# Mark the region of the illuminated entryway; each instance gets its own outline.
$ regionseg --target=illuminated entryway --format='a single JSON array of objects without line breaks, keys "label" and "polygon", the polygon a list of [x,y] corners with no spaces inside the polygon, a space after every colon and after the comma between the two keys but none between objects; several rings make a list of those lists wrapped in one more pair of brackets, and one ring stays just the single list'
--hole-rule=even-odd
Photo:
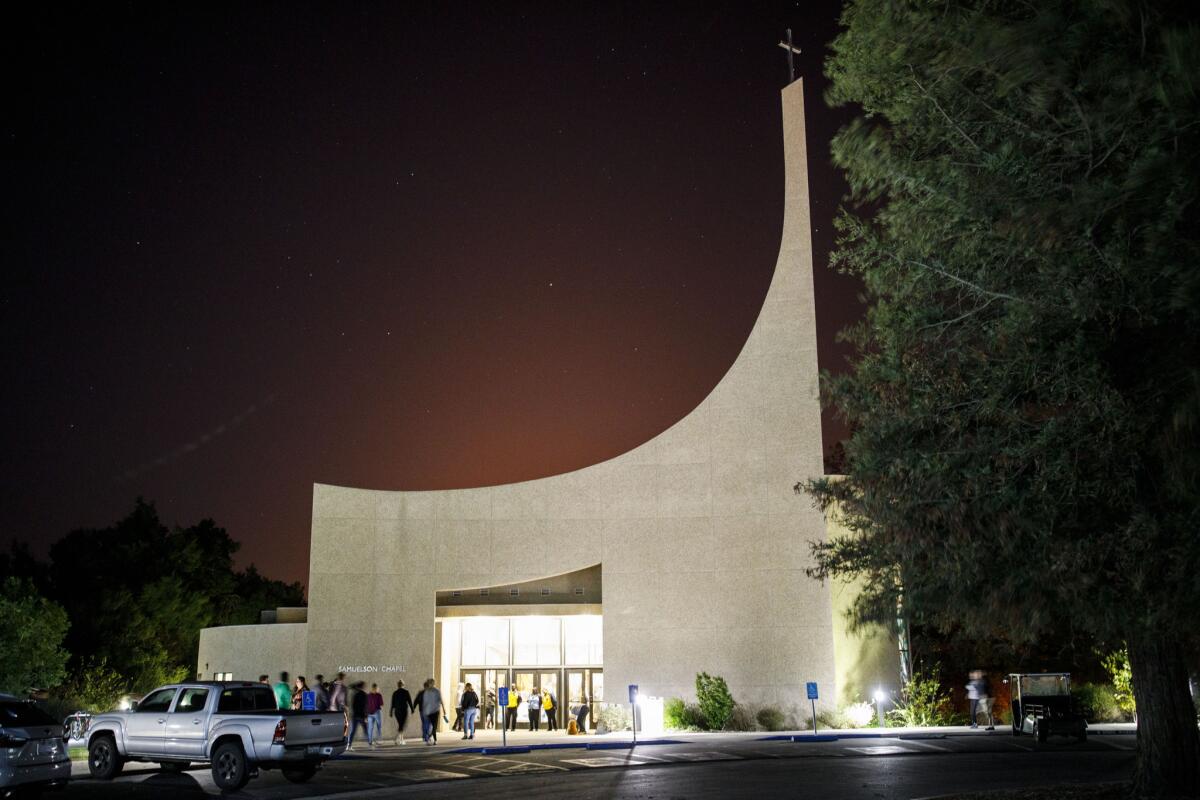
[{"label": "illuminated entryway", "polygon": [[[523,728],[529,723],[526,703],[532,690],[550,691],[557,701],[556,722],[560,728],[577,715],[581,705],[587,705],[589,728],[594,722],[596,704],[604,700],[602,603],[600,593],[600,567],[521,584],[437,593],[438,674],[449,705],[461,685],[470,682],[483,700],[491,693],[495,698],[502,686],[518,693],[522,701],[517,708],[517,724]],[[500,724],[499,709],[491,718],[481,713],[480,726]]]}]

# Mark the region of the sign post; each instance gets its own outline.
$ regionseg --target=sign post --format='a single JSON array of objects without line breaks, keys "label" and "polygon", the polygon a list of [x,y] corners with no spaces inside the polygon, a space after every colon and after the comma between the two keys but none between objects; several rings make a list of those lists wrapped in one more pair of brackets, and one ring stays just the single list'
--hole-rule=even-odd
[{"label": "sign post", "polygon": [[812,719],[814,736],[817,734],[817,724],[815,710],[815,702],[818,697],[818,686],[817,682],[807,682],[806,686],[807,696],[811,703],[812,709]]},{"label": "sign post", "polygon": [[507,722],[506,717],[509,698],[509,691],[508,687],[499,687],[497,702],[501,709],[502,735],[502,744],[506,747]]},{"label": "sign post", "polygon": [[302,710],[307,711],[316,711],[316,693],[312,690],[307,690],[302,692]]},{"label": "sign post", "polygon": [[632,719],[633,745],[636,746],[637,722],[637,711],[638,685],[632,684],[628,686],[629,697],[629,701],[631,705]]}]

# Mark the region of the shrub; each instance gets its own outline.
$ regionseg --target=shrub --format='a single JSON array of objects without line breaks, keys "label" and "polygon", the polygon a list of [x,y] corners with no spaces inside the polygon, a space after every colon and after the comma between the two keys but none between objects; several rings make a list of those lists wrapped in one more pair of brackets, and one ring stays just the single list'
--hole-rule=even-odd
[{"label": "shrub", "polygon": [[767,731],[779,731],[785,729],[785,715],[780,709],[773,707],[764,707],[757,712],[755,719],[760,727]]},{"label": "shrub", "polygon": [[758,730],[758,726],[754,714],[754,708],[740,704],[736,704],[732,709],[724,725],[721,730],[741,732],[752,732]]},{"label": "shrub", "polygon": [[1119,708],[1129,717],[1133,717],[1136,713],[1136,705],[1132,689],[1132,674],[1127,647],[1111,653],[1103,659],[1103,665],[1109,673],[1114,690],[1114,696]]},{"label": "shrub", "polygon": [[699,709],[711,730],[723,730],[733,711],[735,704],[725,680],[719,676],[709,676],[706,672],[696,674],[696,690]]},{"label": "shrub", "polygon": [[682,698],[667,698],[664,702],[663,718],[664,726],[667,730],[681,730],[685,729],[684,715],[686,711],[686,704]]},{"label": "shrub", "polygon": [[1126,715],[1119,704],[1114,690],[1110,687],[1105,685],[1080,683],[1073,687],[1072,694],[1088,720],[1092,722],[1117,722],[1126,720]]},{"label": "shrub", "polygon": [[597,732],[602,733],[618,731],[632,730],[632,720],[629,708],[621,704],[607,704],[601,704],[596,718]]},{"label": "shrub", "polygon": [[699,707],[694,704],[688,704],[680,698],[668,698],[664,704],[664,727],[669,730],[694,731],[704,730],[707,726]]},{"label": "shrub", "polygon": [[857,702],[844,707],[839,712],[843,723],[841,727],[848,728],[862,728],[870,726],[874,723],[876,716],[876,708],[869,702]]},{"label": "shrub", "polygon": [[901,692],[901,697],[895,708],[888,711],[885,716],[889,725],[901,727],[918,727],[952,725],[957,723],[959,719],[952,709],[949,694],[943,690],[940,680],[939,668],[935,666],[926,676],[916,671]]},{"label": "shrub", "polygon": [[98,713],[113,709],[121,696],[128,691],[127,682],[119,673],[109,667],[105,659],[90,662],[73,675],[67,687],[67,692],[77,703],[80,710]]}]

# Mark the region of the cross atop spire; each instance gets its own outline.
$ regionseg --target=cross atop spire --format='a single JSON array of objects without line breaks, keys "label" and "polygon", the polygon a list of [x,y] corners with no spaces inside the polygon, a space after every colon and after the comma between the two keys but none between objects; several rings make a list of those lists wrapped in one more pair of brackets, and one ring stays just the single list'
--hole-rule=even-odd
[{"label": "cross atop spire", "polygon": [[792,32],[789,27],[786,31],[786,40],[779,41],[778,46],[787,51],[788,71],[788,84],[795,82],[794,55],[801,55],[801,49],[793,46]]}]

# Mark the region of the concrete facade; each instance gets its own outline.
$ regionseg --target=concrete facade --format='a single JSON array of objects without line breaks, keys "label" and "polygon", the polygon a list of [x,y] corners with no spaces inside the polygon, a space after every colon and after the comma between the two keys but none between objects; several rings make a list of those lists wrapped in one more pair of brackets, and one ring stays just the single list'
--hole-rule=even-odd
[{"label": "concrete facade", "polygon": [[[376,672],[357,676],[387,686],[402,676],[412,687],[435,673],[435,593],[539,580],[599,565],[602,571],[604,671],[613,701],[629,682],[648,695],[693,697],[697,671],[723,675],[738,701],[804,708],[803,682],[816,680],[824,687],[822,702],[835,700],[835,617],[829,588],[806,577],[810,542],[825,538],[825,520],[792,485],[823,473],[803,90],[799,80],[781,92],[785,165],[785,210],[777,268],[759,316],[738,358],[704,401],[675,425],[641,446],[611,460],[570,473],[515,484],[448,491],[375,491],[318,484],[314,486],[306,653],[302,663],[329,676],[341,667],[370,665]],[[502,555],[530,541],[540,542],[544,557],[536,568]]]},{"label": "concrete facade", "polygon": [[270,674],[272,681],[277,680],[279,671],[288,670],[292,676],[306,675],[307,639],[307,626],[303,623],[278,623],[262,625],[240,625],[211,628],[201,630],[198,652],[197,675],[204,679],[213,679],[215,673],[230,673],[234,680],[256,680],[260,674]]}]

